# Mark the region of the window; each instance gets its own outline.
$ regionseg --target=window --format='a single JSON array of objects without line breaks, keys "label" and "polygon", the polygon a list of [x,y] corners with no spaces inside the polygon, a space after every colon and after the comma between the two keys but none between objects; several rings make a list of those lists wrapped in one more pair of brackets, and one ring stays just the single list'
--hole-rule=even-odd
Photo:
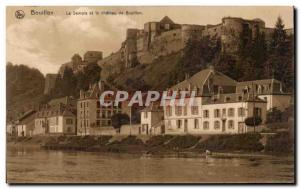
[{"label": "window", "polygon": [[198,119],[194,119],[194,127],[195,129],[199,129],[199,120]]},{"label": "window", "polygon": [[234,129],[234,121],[233,120],[229,120],[228,123],[228,129]]},{"label": "window", "polygon": [[177,128],[180,129],[182,125],[182,120],[177,120]]},{"label": "window", "polygon": [[73,124],[73,119],[66,119],[66,124]]},{"label": "window", "polygon": [[107,112],[107,117],[110,118],[111,118],[111,111],[109,109]]},{"label": "window", "polygon": [[165,24],[165,29],[168,30],[170,29],[170,24]]},{"label": "window", "polygon": [[142,132],[145,132],[148,127],[148,124],[142,124]]},{"label": "window", "polygon": [[214,116],[215,118],[219,118],[220,116],[220,109],[215,109],[214,112]]},{"label": "window", "polygon": [[80,105],[82,109],[82,101],[80,104]]},{"label": "window", "polygon": [[226,108],[223,108],[222,111],[222,116],[225,117],[226,117]]},{"label": "window", "polygon": [[147,119],[148,117],[148,112],[146,110],[144,113],[144,119]]},{"label": "window", "polygon": [[209,118],[209,110],[204,110],[203,113],[203,117],[205,118]]},{"label": "window", "polygon": [[228,113],[229,118],[230,117],[234,117],[234,108],[229,108]]},{"label": "window", "polygon": [[214,129],[216,129],[216,130],[220,129],[220,122],[219,121],[215,121],[214,124]]},{"label": "window", "polygon": [[58,117],[56,117],[56,125],[58,125]]},{"label": "window", "polygon": [[187,115],[187,106],[185,106],[183,107],[184,111],[184,115]]},{"label": "window", "polygon": [[172,107],[171,106],[167,106],[166,109],[166,115],[168,116],[172,116]]},{"label": "window", "polygon": [[204,121],[203,125],[203,129],[206,130],[210,129],[209,128],[209,122],[208,121]]},{"label": "window", "polygon": [[167,128],[170,129],[171,129],[171,121],[169,119],[167,122]]},{"label": "window", "polygon": [[230,97],[225,97],[225,102],[229,102],[230,101]]},{"label": "window", "polygon": [[191,111],[192,115],[198,115],[198,106],[191,106]]},{"label": "window", "polygon": [[180,106],[175,106],[175,115],[180,116],[182,115],[182,107]]},{"label": "window", "polygon": [[100,118],[100,110],[97,110],[97,118]]},{"label": "window", "polygon": [[97,120],[96,122],[96,126],[100,127],[100,120]]},{"label": "window", "polygon": [[242,101],[242,96],[238,96],[238,101]]},{"label": "window", "polygon": [[101,111],[102,117],[102,118],[106,118],[106,116],[105,111]]},{"label": "window", "polygon": [[97,101],[97,108],[100,108],[100,101]]},{"label": "window", "polygon": [[261,117],[262,113],[261,108],[256,108],[255,106],[254,111],[254,116],[257,117]]},{"label": "window", "polygon": [[86,102],[86,107],[88,107],[89,103],[90,102]]},{"label": "window", "polygon": [[241,117],[245,116],[245,108],[241,107],[242,108],[238,108],[238,116]]},{"label": "window", "polygon": [[108,120],[107,123],[108,126],[111,126],[111,120]]}]

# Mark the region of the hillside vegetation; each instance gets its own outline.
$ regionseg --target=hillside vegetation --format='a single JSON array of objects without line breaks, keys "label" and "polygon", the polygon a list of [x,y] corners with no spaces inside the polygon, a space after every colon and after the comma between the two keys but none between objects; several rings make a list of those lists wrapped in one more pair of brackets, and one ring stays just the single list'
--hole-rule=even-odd
[{"label": "hillside vegetation", "polygon": [[6,85],[7,107],[7,120],[9,121],[15,119],[31,108],[38,105],[43,94],[44,86],[44,77],[42,73],[38,69],[30,68],[24,65],[14,65],[11,63],[6,64]]}]

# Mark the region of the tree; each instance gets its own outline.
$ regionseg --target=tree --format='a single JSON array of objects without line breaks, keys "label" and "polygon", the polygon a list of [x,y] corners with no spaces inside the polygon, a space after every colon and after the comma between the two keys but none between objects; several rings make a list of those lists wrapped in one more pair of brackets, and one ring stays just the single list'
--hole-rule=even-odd
[{"label": "tree", "polygon": [[273,34],[271,40],[269,50],[269,55],[265,68],[265,72],[269,78],[273,78],[277,79],[282,82],[287,89],[288,90],[293,90],[294,70],[294,37],[293,35],[287,36],[286,31],[284,28],[283,20],[279,17],[278,17]]},{"label": "tree", "polygon": [[269,123],[271,123],[282,122],[283,114],[283,112],[279,110],[275,107],[276,108],[273,108],[267,112],[267,118],[266,122]]},{"label": "tree", "polygon": [[111,117],[112,125],[115,129],[119,130],[120,129],[122,125],[127,124],[130,122],[130,119],[128,115],[123,113],[118,113],[116,114],[115,114]]},{"label": "tree", "polygon": [[282,53],[283,55],[286,51],[286,41],[287,37],[282,18],[279,15],[276,22],[274,31],[272,35],[272,39],[270,47],[270,51],[272,52],[276,52],[280,54]]},{"label": "tree", "polygon": [[183,55],[182,56],[177,62],[174,69],[170,75],[169,76],[169,85],[173,85],[180,81],[184,80],[186,75],[191,76],[198,72],[199,71],[207,68],[208,64],[211,64],[216,56],[220,51],[221,47],[220,43],[220,39],[212,38],[207,36],[202,38],[198,40],[188,40],[186,46],[183,50]]},{"label": "tree", "polygon": [[255,131],[255,127],[261,124],[262,122],[262,121],[261,117],[249,117],[245,119],[245,123],[247,126],[254,127],[254,133]]}]

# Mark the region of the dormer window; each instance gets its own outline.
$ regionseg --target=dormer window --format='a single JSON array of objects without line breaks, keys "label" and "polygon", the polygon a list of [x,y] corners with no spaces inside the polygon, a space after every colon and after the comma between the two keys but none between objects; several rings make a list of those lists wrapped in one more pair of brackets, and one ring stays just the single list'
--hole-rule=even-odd
[{"label": "dormer window", "polygon": [[225,102],[229,102],[230,101],[230,97],[225,97]]},{"label": "dormer window", "polygon": [[242,96],[238,96],[238,101],[242,101]]}]

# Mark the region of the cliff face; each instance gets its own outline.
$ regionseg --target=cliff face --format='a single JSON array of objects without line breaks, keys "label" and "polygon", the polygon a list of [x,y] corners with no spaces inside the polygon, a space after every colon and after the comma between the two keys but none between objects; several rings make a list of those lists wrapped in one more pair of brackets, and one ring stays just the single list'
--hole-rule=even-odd
[{"label": "cliff face", "polygon": [[[126,38],[117,52],[97,62],[103,68],[102,77],[106,78],[110,75],[115,75],[120,73],[125,69],[132,68],[140,64],[151,64],[161,57],[167,56],[180,51],[185,48],[188,41],[191,40],[198,40],[206,36],[216,39],[220,39],[222,52],[231,53],[236,53],[238,49],[240,37],[242,37],[242,40],[250,42],[258,33],[264,32],[267,40],[270,39],[273,29],[274,28],[266,28],[264,21],[259,19],[247,20],[241,18],[227,17],[223,18],[220,24],[214,25],[198,25],[178,24],[173,22],[170,18],[166,16],[160,22],[151,22],[145,23],[143,29],[127,29]],[[293,34],[293,30],[288,30],[287,34]]]}]

